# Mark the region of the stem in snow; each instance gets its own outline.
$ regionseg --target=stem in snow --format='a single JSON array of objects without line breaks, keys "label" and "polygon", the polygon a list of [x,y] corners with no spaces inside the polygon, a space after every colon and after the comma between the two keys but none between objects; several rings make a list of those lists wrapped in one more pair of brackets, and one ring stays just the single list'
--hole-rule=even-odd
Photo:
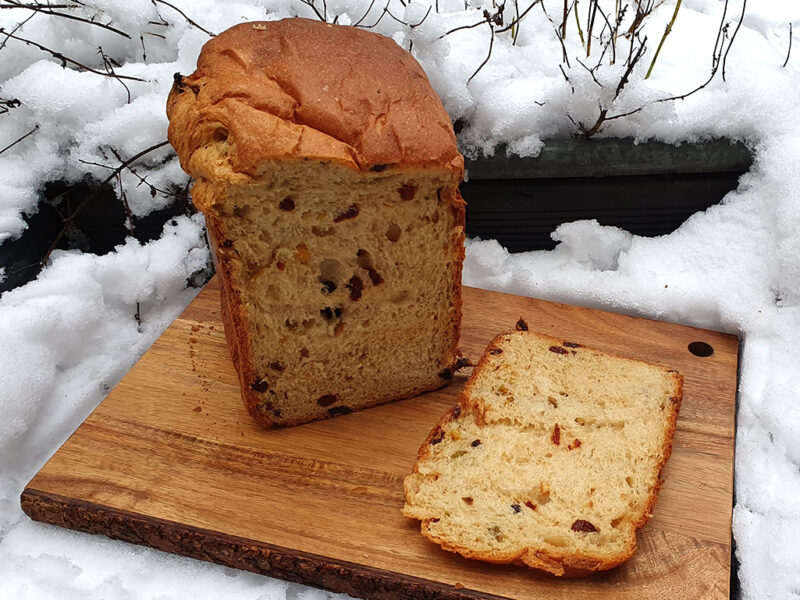
[{"label": "stem in snow", "polygon": [[661,49],[667,37],[671,31],[681,6],[682,0],[678,0],[674,12],[670,21],[667,26],[658,46],[648,69],[645,79],[648,79],[650,76]]}]

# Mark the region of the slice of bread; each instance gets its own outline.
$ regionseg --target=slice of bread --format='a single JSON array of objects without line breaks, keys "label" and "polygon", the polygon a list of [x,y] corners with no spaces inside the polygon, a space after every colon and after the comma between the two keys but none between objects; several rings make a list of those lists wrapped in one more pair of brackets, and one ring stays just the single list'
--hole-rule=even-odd
[{"label": "slice of bread", "polygon": [[422,534],[449,551],[489,562],[522,564],[558,575],[577,576],[615,567],[631,557],[636,547],[636,532],[651,516],[661,482],[660,474],[670,454],[682,395],[683,377],[673,370],[596,351],[574,343],[526,331],[516,331],[496,336],[465,386],[454,409],[441,420],[422,445],[413,473],[405,479],[406,503],[403,514],[422,521]]},{"label": "slice of bread", "polygon": [[222,290],[222,312],[228,344],[239,376],[243,400],[251,415],[262,424],[295,425],[414,395],[444,385],[456,366],[461,310],[461,267],[464,255],[464,203],[458,192],[464,166],[448,116],[418,63],[391,39],[362,30],[302,19],[239,24],[204,45],[195,74],[177,77],[168,101],[169,137],[185,170],[194,177],[193,202],[204,212]]}]

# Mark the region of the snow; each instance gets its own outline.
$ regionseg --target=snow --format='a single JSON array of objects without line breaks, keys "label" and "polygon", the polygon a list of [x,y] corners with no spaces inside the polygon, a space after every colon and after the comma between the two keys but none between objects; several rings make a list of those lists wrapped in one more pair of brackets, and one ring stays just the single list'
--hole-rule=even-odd
[{"label": "snow", "polygon": [[[754,166],[720,204],[692,217],[671,235],[648,239],[590,221],[563,224],[553,232],[556,250],[512,255],[492,240],[469,240],[464,271],[465,284],[732,332],[743,338],[735,460],[736,478],[733,528],[743,598],[788,598],[800,596],[800,361],[800,147],[800,84],[800,5],[779,0],[750,2],[725,66],[703,90],[680,101],[656,102],[691,90],[707,81],[724,5],[732,34],[742,9],[741,1],[685,0],[648,80],[643,77],[676,3],[667,0],[648,21],[648,50],[616,100],[613,91],[625,70],[623,46],[615,65],[606,58],[592,74],[578,60],[593,68],[598,52],[587,61],[572,18],[565,43],[570,63],[561,73],[562,50],[554,32],[560,21],[561,2],[547,0],[524,17],[514,45],[510,32],[496,34],[486,66],[491,34],[487,24],[444,35],[456,27],[481,22],[483,9],[495,10],[490,2],[454,0],[432,2],[375,3],[363,24],[409,48],[424,67],[452,118],[469,123],[460,136],[468,153],[493,152],[502,141],[513,154],[536,155],[548,137],[571,135],[579,122],[591,127],[603,105],[613,115],[645,107],[635,114],[608,122],[601,134],[678,143],[724,136],[745,141],[754,150]],[[32,522],[19,510],[19,493],[31,477],[192,298],[209,261],[201,216],[167,222],[161,238],[144,245],[130,239],[106,256],[56,251],[38,279],[0,298],[0,598],[326,598],[328,593]],[[131,33],[130,39],[86,23],[37,14],[16,32],[97,70],[104,70],[98,48],[119,63],[114,72],[145,80],[124,82],[68,67],[35,48],[9,38],[0,52],[0,99],[22,102],[0,117],[0,149],[33,129],[34,134],[0,155],[0,243],[24,232],[23,214],[34,213],[45,181],[79,181],[87,174],[103,180],[116,165],[111,147],[124,159],[167,139],[164,101],[175,72],[189,73],[208,35],[163,3],[92,0],[76,13]],[[240,21],[314,15],[308,5],[292,0],[218,2],[173,0],[173,4],[204,28],[216,33]],[[136,172],[158,187],[185,186],[186,178],[168,146],[138,160]],[[132,212],[141,216],[168,203],[126,170],[121,177]],[[329,0],[326,9],[342,23],[358,23],[370,5],[369,0]],[[0,26],[10,32],[30,11],[0,10]],[[795,47],[785,67],[791,23]],[[383,13],[384,6],[413,29]],[[507,24],[514,9],[510,1],[505,14]]]}]

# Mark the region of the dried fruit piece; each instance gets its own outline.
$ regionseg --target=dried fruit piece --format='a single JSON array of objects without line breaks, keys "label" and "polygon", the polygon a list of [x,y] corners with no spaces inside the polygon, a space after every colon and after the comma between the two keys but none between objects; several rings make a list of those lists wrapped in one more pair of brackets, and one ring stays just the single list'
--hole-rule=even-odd
[{"label": "dried fruit piece", "polygon": [[322,396],[317,400],[317,404],[324,407],[330,406],[339,400],[338,396],[334,394],[327,394]]},{"label": "dried fruit piece", "polygon": [[572,440],[574,441],[568,445],[568,450],[572,450],[581,447],[582,443],[581,440],[577,439]]},{"label": "dried fruit piece", "polygon": [[560,445],[560,426],[556,423],[554,427],[551,435],[551,439],[552,443],[556,445]]},{"label": "dried fruit piece", "polygon": [[302,264],[306,264],[309,262],[311,254],[307,246],[303,242],[296,247],[296,249],[293,258]]},{"label": "dried fruit piece", "polygon": [[572,524],[571,528],[573,531],[580,532],[585,532],[589,533],[598,531],[594,525],[590,522],[582,519],[578,519]]},{"label": "dried fruit piece", "polygon": [[269,387],[267,382],[260,378],[250,385],[253,391],[261,393],[265,393]]},{"label": "dried fruit piece", "polygon": [[409,184],[405,184],[400,187],[398,191],[400,196],[403,201],[409,201],[413,199],[417,191],[417,187],[413,185]]},{"label": "dried fruit piece", "polygon": [[570,348],[577,348],[581,347],[581,344],[576,343],[567,341],[565,341],[564,343],[563,341],[563,346]]},{"label": "dried fruit piece", "polygon": [[469,496],[465,497],[462,497],[462,501],[463,501],[468,505],[472,505],[474,501],[472,497],[467,497]]},{"label": "dried fruit piece", "polygon": [[515,514],[516,513],[520,513],[521,511],[521,507],[519,504],[515,503],[511,504],[511,507]]},{"label": "dried fruit piece", "polygon": [[569,351],[562,347],[558,346],[550,346],[549,349],[552,352],[559,354],[567,354],[570,352]]},{"label": "dried fruit piece", "polygon": [[444,431],[440,429],[439,429],[433,438],[430,440],[429,444],[431,445],[435,445],[439,443],[443,440],[444,436]]},{"label": "dried fruit piece", "polygon": [[526,506],[532,510],[536,510],[537,509],[537,505],[528,500],[524,502],[525,506]]},{"label": "dried fruit piece", "polygon": [[352,409],[346,406],[336,406],[331,408],[327,411],[330,416],[339,416],[348,414],[352,412]]},{"label": "dried fruit piece", "polygon": [[373,285],[378,285],[384,281],[382,277],[374,268],[369,268],[368,273],[369,277]]},{"label": "dried fruit piece", "polygon": [[280,201],[279,206],[278,204],[280,210],[288,212],[295,210],[295,205],[294,200],[290,197],[286,197]]},{"label": "dried fruit piece", "polygon": [[354,275],[355,276],[351,277],[346,287],[348,288],[351,301],[356,301],[360,299],[362,295],[363,285],[363,281],[359,277]]},{"label": "dried fruit piece", "polygon": [[499,348],[493,348],[489,350],[489,354],[492,355],[498,355],[503,353],[503,350]]},{"label": "dried fruit piece", "polygon": [[355,218],[359,213],[359,208],[357,204],[353,204],[348,207],[342,212],[336,215],[333,220],[336,224],[344,220]]},{"label": "dried fruit piece", "polygon": [[520,318],[515,325],[515,328],[519,331],[528,331],[529,329],[527,322],[521,318]]},{"label": "dried fruit piece", "polygon": [[477,447],[481,445],[481,441],[480,439],[476,439],[471,442],[471,446],[473,447]]},{"label": "dried fruit piece", "polygon": [[285,370],[285,366],[281,363],[278,361],[274,361],[269,364],[269,368],[275,370],[279,372],[281,372]]}]

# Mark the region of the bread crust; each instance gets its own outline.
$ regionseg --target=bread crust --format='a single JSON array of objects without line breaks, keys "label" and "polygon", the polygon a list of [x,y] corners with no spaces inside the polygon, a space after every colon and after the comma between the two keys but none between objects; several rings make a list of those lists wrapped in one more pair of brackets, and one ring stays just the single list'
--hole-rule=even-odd
[{"label": "bread crust", "polygon": [[[360,29],[298,18],[269,22],[242,23],[206,42],[198,59],[196,71],[187,77],[177,74],[167,102],[168,135],[184,170],[197,180],[191,193],[195,206],[205,213],[209,240],[220,281],[221,310],[228,346],[239,378],[242,398],[250,415],[262,426],[293,426],[310,420],[282,418],[264,406],[264,398],[250,387],[258,379],[245,326],[246,308],[233,282],[234,256],[218,205],[229,188],[257,180],[265,164],[279,162],[299,167],[310,159],[364,173],[388,171],[412,174],[442,172],[452,184],[440,190],[441,198],[450,208],[459,234],[450,250],[450,295],[455,333],[445,369],[452,373],[457,360],[462,307],[461,292],[461,268],[464,258],[465,204],[458,190],[464,172],[463,159],[458,150],[450,119],[418,63],[392,40]],[[357,410],[437,389],[448,382],[435,376],[429,385],[419,386],[397,397],[377,397],[373,403],[352,408]]]},{"label": "bread crust", "polygon": [[[609,558],[601,558],[580,553],[559,553],[533,548],[524,548],[516,552],[503,555],[481,553],[470,548],[454,544],[437,536],[430,529],[431,519],[421,519],[421,533],[432,542],[439,544],[443,549],[469,558],[497,564],[516,564],[566,578],[586,576],[596,572],[612,569],[627,561],[636,551],[636,532],[650,520],[662,484],[661,473],[671,454],[683,392],[684,377],[676,370],[668,370],[675,382],[677,392],[675,397],[670,398],[671,408],[666,438],[662,446],[662,459],[657,466],[658,478],[648,497],[642,518],[631,524],[630,544],[623,551]],[[480,372],[487,367],[491,350],[499,348],[505,337],[516,332],[506,331],[495,336],[478,362],[472,374],[459,394],[455,406],[439,420],[423,442],[418,452],[418,459],[412,470],[413,474],[419,474],[419,463],[431,457],[431,441],[443,433],[443,427],[466,413],[471,413],[479,424],[484,425],[485,406],[480,400],[472,396],[471,391]],[[602,353],[608,356],[631,362],[644,363],[663,369],[660,365],[632,359],[607,352]],[[543,333],[535,333],[539,338],[551,340],[554,345],[562,346],[566,341]],[[404,482],[404,492],[407,505],[411,503],[411,491],[407,477]],[[580,344],[582,351],[599,352]]]},{"label": "bread crust", "polygon": [[[185,171],[194,177],[217,181],[231,180],[237,174],[257,175],[260,166],[267,160],[282,159],[331,161],[358,171],[392,168],[430,168],[451,171],[457,184],[463,177],[463,157],[459,154],[450,119],[419,64],[390,38],[356,28],[340,26],[299,18],[276,21],[244,23],[230,28],[205,44],[198,59],[198,69],[186,78],[177,74],[167,102],[168,136]],[[203,150],[224,137],[231,149],[224,162],[209,161]]]}]

